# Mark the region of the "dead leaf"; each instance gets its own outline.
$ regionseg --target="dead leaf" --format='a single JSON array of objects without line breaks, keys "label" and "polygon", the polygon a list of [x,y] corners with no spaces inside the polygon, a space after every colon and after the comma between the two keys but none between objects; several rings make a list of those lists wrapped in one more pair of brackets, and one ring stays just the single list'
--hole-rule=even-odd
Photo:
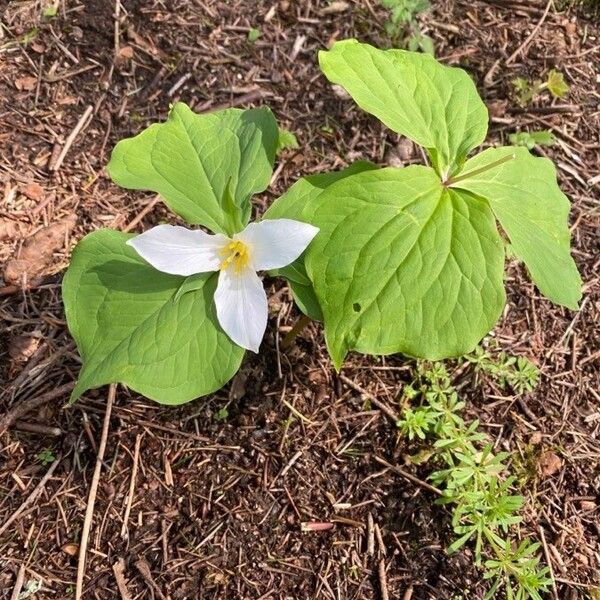
[{"label": "dead leaf", "polygon": [[8,219],[0,219],[0,240],[4,240],[14,238],[19,236],[21,227],[19,223]]},{"label": "dead leaf", "polygon": [[4,268],[4,279],[7,284],[21,285],[30,283],[40,277],[50,265],[54,252],[63,246],[66,235],[72,231],[77,220],[76,216],[72,215],[59,222],[42,229],[30,237],[22,246],[18,255],[7,262]]},{"label": "dead leaf", "polygon": [[132,46],[124,46],[120,48],[118,55],[120,58],[129,60],[133,58],[134,54],[134,51]]},{"label": "dead leaf", "polygon": [[44,44],[35,40],[30,43],[29,48],[30,48],[35,52],[39,54],[45,52],[46,48]]},{"label": "dead leaf", "polygon": [[17,362],[25,362],[34,355],[38,348],[40,343],[40,338],[24,335],[20,335],[11,339],[8,350],[11,358]]},{"label": "dead leaf", "polygon": [[413,158],[415,153],[415,148],[413,142],[407,138],[403,138],[398,142],[397,147],[398,153],[401,159],[405,162],[407,162]]},{"label": "dead leaf", "polygon": [[234,377],[229,391],[229,400],[237,401],[243,397],[246,393],[246,385],[248,378],[248,374],[241,369]]},{"label": "dead leaf", "polygon": [[160,54],[159,49],[153,44],[151,40],[147,40],[143,37],[137,33],[133,27],[127,27],[127,37],[140,47],[151,55],[156,56]]},{"label": "dead leaf", "polygon": [[538,463],[540,471],[543,477],[549,477],[557,473],[562,467],[562,461],[559,456],[552,451],[548,450],[541,455]]},{"label": "dead leaf", "polygon": [[21,78],[16,79],[14,83],[16,88],[21,91],[30,91],[35,89],[37,85],[37,77],[26,76]]},{"label": "dead leaf", "polygon": [[120,48],[116,58],[116,63],[120,66],[125,64],[129,62],[133,58],[134,54],[134,50],[132,46],[128,45]]},{"label": "dead leaf", "polygon": [[62,546],[61,550],[70,556],[77,556],[79,553],[79,545],[74,543],[67,543]]},{"label": "dead leaf", "polygon": [[348,2],[341,0],[336,0],[329,5],[322,9],[321,8],[320,14],[323,15],[336,14],[341,13],[347,10],[349,6]]},{"label": "dead leaf", "polygon": [[63,106],[68,105],[73,105],[77,104],[79,100],[77,97],[71,96],[64,96],[62,97],[58,97],[55,102],[59,105]]},{"label": "dead leaf", "polygon": [[542,443],[542,433],[538,431],[534,431],[531,435],[529,442],[532,445],[538,445]]},{"label": "dead leaf", "polygon": [[44,189],[39,183],[35,182],[30,182],[23,187],[21,191],[26,196],[30,199],[36,201],[41,200],[44,195]]}]

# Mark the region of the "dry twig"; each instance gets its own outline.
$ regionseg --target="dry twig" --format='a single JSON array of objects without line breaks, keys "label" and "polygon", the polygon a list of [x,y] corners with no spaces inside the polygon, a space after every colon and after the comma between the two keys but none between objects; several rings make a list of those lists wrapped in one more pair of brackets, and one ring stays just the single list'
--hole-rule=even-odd
[{"label": "dry twig", "polygon": [[0,436],[20,418],[29,412],[45,404],[70,392],[74,386],[74,382],[70,382],[39,396],[22,401],[16,406],[5,414],[0,420]]},{"label": "dry twig", "polygon": [[7,529],[25,510],[29,505],[33,503],[42,491],[61,460],[60,455],[51,465],[44,476],[29,496],[20,506],[5,522],[0,528],[0,535],[2,535]]},{"label": "dry twig", "polygon": [[94,510],[95,501],[108,434],[112,406],[115,398],[116,384],[111,384],[109,390],[107,403],[100,443],[96,460],[95,468],[91,483],[81,537],[78,563],[75,596],[75,600],[80,600],[83,592],[83,582],[85,571],[86,556],[89,536]]}]

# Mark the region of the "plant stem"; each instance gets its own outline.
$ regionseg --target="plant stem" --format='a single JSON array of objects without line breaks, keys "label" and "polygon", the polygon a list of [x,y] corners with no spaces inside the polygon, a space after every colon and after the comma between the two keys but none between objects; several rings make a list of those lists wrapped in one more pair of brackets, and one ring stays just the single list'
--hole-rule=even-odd
[{"label": "plant stem", "polygon": [[495,167],[505,163],[515,158],[515,154],[509,154],[500,159],[482,167],[461,175],[454,177],[450,178],[444,183],[445,187],[449,187],[454,184],[458,182],[469,178],[487,171]]},{"label": "plant stem", "polygon": [[311,321],[310,317],[303,315],[286,335],[283,340],[281,344],[281,349],[286,349],[291,346],[291,345],[299,334],[302,332]]}]

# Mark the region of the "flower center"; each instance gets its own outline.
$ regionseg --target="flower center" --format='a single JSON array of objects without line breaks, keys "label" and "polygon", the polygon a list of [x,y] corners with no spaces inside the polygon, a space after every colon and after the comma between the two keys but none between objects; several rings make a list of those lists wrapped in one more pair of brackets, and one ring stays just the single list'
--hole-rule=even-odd
[{"label": "flower center", "polygon": [[242,242],[238,240],[234,240],[229,243],[221,250],[221,254],[224,258],[221,264],[220,270],[225,270],[232,264],[235,273],[239,273],[248,266],[250,261],[248,247]]}]

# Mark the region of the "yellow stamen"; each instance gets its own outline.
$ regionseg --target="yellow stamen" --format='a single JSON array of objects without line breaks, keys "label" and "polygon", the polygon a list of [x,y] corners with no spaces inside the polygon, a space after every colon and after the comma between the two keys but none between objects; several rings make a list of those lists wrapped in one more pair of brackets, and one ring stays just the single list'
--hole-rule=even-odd
[{"label": "yellow stamen", "polygon": [[225,270],[232,264],[235,273],[239,273],[248,266],[250,262],[248,248],[244,243],[238,240],[234,240],[227,244],[221,251],[221,255],[225,257],[221,265],[220,269]]}]

